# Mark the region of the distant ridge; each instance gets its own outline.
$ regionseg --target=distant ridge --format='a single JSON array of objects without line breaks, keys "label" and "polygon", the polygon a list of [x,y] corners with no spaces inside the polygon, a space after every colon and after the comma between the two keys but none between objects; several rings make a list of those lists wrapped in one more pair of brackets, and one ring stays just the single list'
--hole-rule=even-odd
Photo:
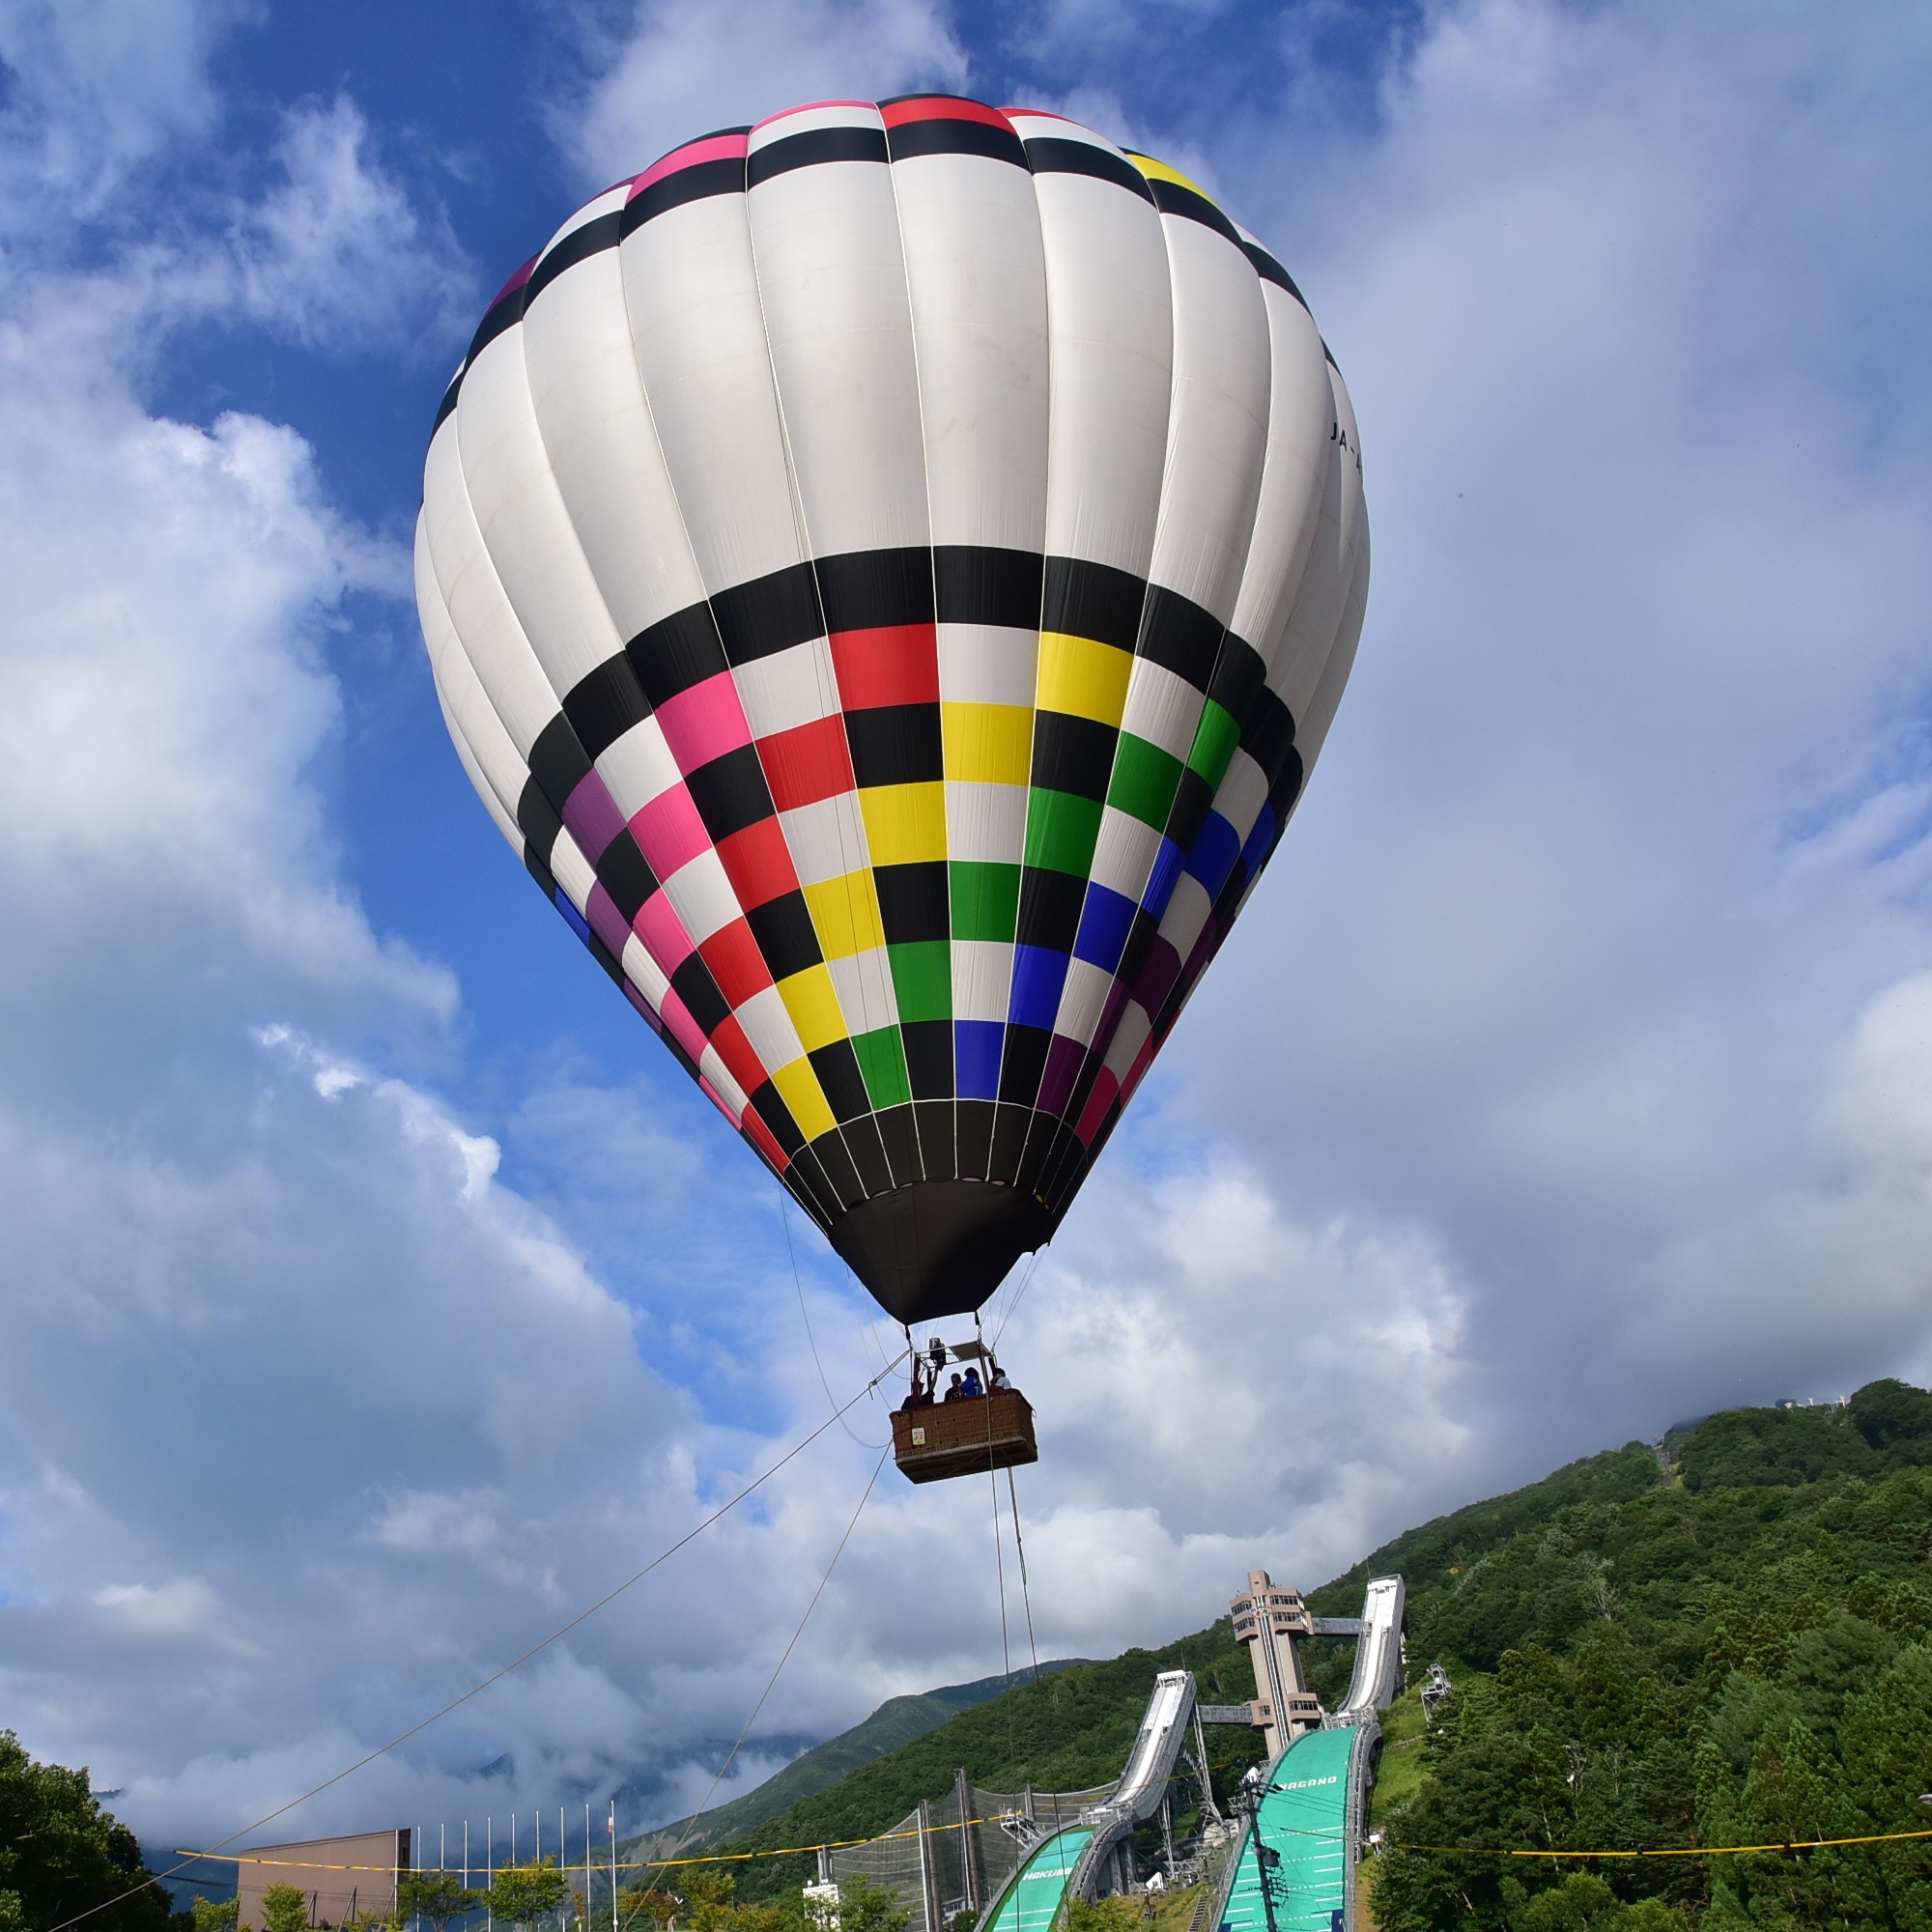
[{"label": "distant ridge", "polygon": [[[668,1856],[679,1841],[691,1853],[754,1828],[837,1784],[854,1771],[929,1733],[963,1712],[989,1701],[1013,1685],[1032,1680],[1032,1666],[1027,1669],[891,1698],[857,1725],[807,1750],[757,1787],[697,1817],[676,1820],[628,1841],[643,1859]],[[1062,1659],[1040,1663],[1040,1674],[1056,1673],[1090,1660]]]}]

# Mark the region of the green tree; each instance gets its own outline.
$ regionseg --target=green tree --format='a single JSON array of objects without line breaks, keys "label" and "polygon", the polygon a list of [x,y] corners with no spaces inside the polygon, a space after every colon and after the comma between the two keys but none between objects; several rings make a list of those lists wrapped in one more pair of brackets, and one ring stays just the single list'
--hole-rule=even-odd
[{"label": "green tree", "polygon": [[900,1906],[895,1893],[860,1874],[839,1883],[838,1932],[906,1932],[911,1914]]},{"label": "green tree", "polygon": [[1072,1899],[1068,1903],[1066,1917],[1066,1932],[1143,1932],[1149,1916],[1144,1901],[1123,1896],[1112,1896],[1091,1900]]},{"label": "green tree", "polygon": [[444,1932],[450,1921],[475,1911],[486,1901],[484,1891],[464,1886],[459,1876],[446,1870],[432,1869],[406,1874],[397,1886],[397,1915],[404,1919],[414,1918],[427,1921],[438,1932]]},{"label": "green tree", "polygon": [[83,1912],[95,1912],[89,1932],[165,1932],[172,1911],[166,1894],[145,1869],[134,1835],[99,1805],[86,1772],[34,1761],[12,1731],[0,1731],[0,1926],[7,1932],[38,1932]]},{"label": "green tree", "polygon": [[1899,1460],[1932,1461],[1932,1395],[1896,1379],[1884,1378],[1862,1386],[1849,1401],[1848,1413],[1853,1428],[1873,1451],[1894,1451]]},{"label": "green tree", "polygon": [[[1847,1785],[1870,1830],[1876,1833],[1923,1830],[1929,1820],[1917,1799],[1932,1782],[1932,1649],[1917,1646],[1906,1650],[1863,1693],[1847,1703],[1840,1730],[1840,1748]],[[1875,1869],[1895,1925],[1914,1928],[1932,1926],[1932,1841],[1920,1839],[1879,1845],[1858,1855]]]},{"label": "green tree", "polygon": [[487,1896],[494,1918],[516,1926],[530,1926],[564,1903],[569,1894],[568,1879],[549,1857],[527,1864],[499,1867],[493,1876]]},{"label": "green tree", "polygon": [[[1757,1747],[1737,1815],[1747,1843],[1802,1844],[1857,1835],[1867,1826],[1845,1790],[1839,1764],[1803,1720],[1786,1719],[1772,1725]],[[1885,1924],[1882,1887],[1869,1861],[1853,1848],[1833,1847],[1804,1852],[1752,1853],[1726,1862],[1736,1869],[1727,1873],[1757,1922],[1807,1926]]]},{"label": "green tree", "polygon": [[677,1917],[684,1903],[674,1892],[642,1882],[624,1888],[617,1895],[620,1924],[627,1929],[639,1925],[668,1927]]},{"label": "green tree", "polygon": [[1520,1932],[1596,1932],[1623,1910],[1609,1885],[1594,1873],[1577,1871],[1567,1875],[1559,1884],[1533,1897],[1526,1896],[1514,1913],[1514,1922]]},{"label": "green tree", "polygon": [[1807,1726],[1822,1743],[1835,1751],[1840,1722],[1847,1701],[1877,1681],[1901,1649],[1899,1639],[1889,1632],[1842,1610],[1835,1610],[1822,1627],[1801,1634],[1792,1643],[1777,1681],[1791,1692]]},{"label": "green tree", "polygon": [[1628,1904],[1620,1900],[1608,1883],[1595,1873],[1573,1872],[1553,1887],[1520,1903],[1510,1921],[1512,1932],[1689,1932],[1689,1920],[1681,1914],[1654,1897]]},{"label": "green tree", "polygon": [[297,1886],[284,1883],[270,1886],[265,1890],[262,1903],[263,1932],[306,1932],[309,1925],[309,1908],[307,1895]]},{"label": "green tree", "polygon": [[673,1922],[683,1932],[735,1932],[741,1908],[736,1901],[736,1875],[718,1866],[694,1865],[682,1869],[676,1881],[681,1889],[681,1908]]},{"label": "green tree", "polygon": [[224,1900],[215,1900],[197,1895],[189,1902],[194,1932],[233,1932],[238,1922],[240,1901],[239,1896]]},{"label": "green tree", "polygon": [[1066,1915],[1066,1932],[1145,1932],[1150,1915],[1145,1899],[1122,1896],[1111,1896],[1091,1900],[1069,1899]]}]

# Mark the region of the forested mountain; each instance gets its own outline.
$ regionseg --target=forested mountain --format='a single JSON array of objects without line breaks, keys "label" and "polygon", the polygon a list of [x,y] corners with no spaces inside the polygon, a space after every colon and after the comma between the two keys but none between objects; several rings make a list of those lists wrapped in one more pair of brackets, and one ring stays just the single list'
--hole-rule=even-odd
[{"label": "forested mountain", "polygon": [[[1844,1408],[1731,1411],[1665,1440],[1666,1463],[1639,1495],[1577,1499],[1488,1550],[1410,1579],[1410,1666],[1440,1659],[1458,1683],[1432,1733],[1387,1750],[1376,1821],[1397,1844],[1576,1850],[1795,1843],[1932,1828],[1918,1795],[1932,1787],[1932,1396],[1891,1380],[1862,1388]],[[1377,1860],[1372,1891],[1383,1932],[1506,1926],[1520,1932],[1662,1932],[1671,1927],[1840,1927],[1907,1932],[1932,1927],[1932,1853],[1924,1841],[1699,1859],[1544,1861],[1394,1849]],[[1399,1753],[1420,1754],[1419,1780]]]},{"label": "forested mountain", "polygon": [[[1252,1666],[1224,1616],[1205,1630],[1156,1650],[1134,1649],[1108,1662],[1074,1664],[1048,1682],[1024,1684],[924,1734],[915,1746],[884,1755],[853,1776],[717,1843],[720,1852],[758,1851],[863,1836],[890,1829],[923,1799],[942,1796],[961,1765],[977,1784],[995,1789],[1078,1789],[1117,1776],[1160,1670],[1191,1667],[1209,1701],[1239,1702],[1253,1695]],[[1475,1504],[1403,1535],[1343,1577],[1308,1594],[1320,1614],[1357,1612],[1364,1577],[1399,1569],[1416,1585],[1452,1580],[1457,1568],[1576,1503],[1618,1501],[1642,1494],[1662,1479],[1656,1453],[1640,1444],[1575,1463],[1510,1495]],[[1352,1642],[1319,1638],[1305,1650],[1314,1683],[1329,1702],[1337,1701],[1350,1674]],[[1215,1728],[1207,1737],[1222,1795],[1259,1754],[1259,1741],[1245,1731]],[[739,1880],[744,1896],[767,1896],[798,1881],[805,1864],[774,1860],[748,1867]],[[1229,1576],[1231,1597],[1243,1579]]]}]

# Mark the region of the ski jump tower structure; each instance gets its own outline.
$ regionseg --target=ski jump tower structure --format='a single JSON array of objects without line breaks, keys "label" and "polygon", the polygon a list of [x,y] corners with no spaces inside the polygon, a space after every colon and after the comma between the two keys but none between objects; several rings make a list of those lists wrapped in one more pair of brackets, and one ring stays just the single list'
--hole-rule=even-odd
[{"label": "ski jump tower structure", "polygon": [[[1304,1732],[1321,1726],[1323,1714],[1318,1697],[1307,1688],[1298,1654],[1298,1640],[1318,1634],[1318,1621],[1308,1610],[1299,1592],[1274,1584],[1265,1569],[1248,1573],[1248,1590],[1231,1604],[1234,1636],[1249,1649],[1257,1692],[1246,1721],[1264,1732],[1270,1760]],[[1321,1633],[1327,1634],[1325,1618]]]},{"label": "ski jump tower structure", "polygon": [[[1322,1617],[1310,1613],[1299,1591],[1277,1585],[1265,1570],[1248,1572],[1248,1589],[1231,1604],[1234,1634],[1249,1651],[1258,1694],[1246,1705],[1202,1705],[1203,1722],[1250,1726],[1262,1730],[1270,1761],[1305,1733],[1340,1722],[1358,1723],[1360,1713],[1385,1709],[1402,1691],[1402,1630],[1405,1602],[1403,1578],[1396,1577],[1370,1579],[1361,1617]],[[1353,1636],[1358,1651],[1342,1713],[1327,1714],[1307,1685],[1297,1645],[1310,1636]]]}]

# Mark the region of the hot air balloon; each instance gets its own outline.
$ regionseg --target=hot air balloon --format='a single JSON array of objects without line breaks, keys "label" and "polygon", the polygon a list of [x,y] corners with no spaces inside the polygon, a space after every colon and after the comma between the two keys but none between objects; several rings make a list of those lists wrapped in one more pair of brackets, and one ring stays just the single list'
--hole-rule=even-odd
[{"label": "hot air balloon", "polygon": [[1356,426],[1346,390],[1295,285],[1276,259],[1183,176],[1063,116],[926,96],[809,105],[687,143],[582,207],[492,302],[436,416],[414,565],[422,624],[449,733],[484,806],[596,960],[894,1319],[909,1324],[979,1310],[1017,1259],[1050,1237],[1274,849],[1334,715],[1362,624],[1369,562]]}]

